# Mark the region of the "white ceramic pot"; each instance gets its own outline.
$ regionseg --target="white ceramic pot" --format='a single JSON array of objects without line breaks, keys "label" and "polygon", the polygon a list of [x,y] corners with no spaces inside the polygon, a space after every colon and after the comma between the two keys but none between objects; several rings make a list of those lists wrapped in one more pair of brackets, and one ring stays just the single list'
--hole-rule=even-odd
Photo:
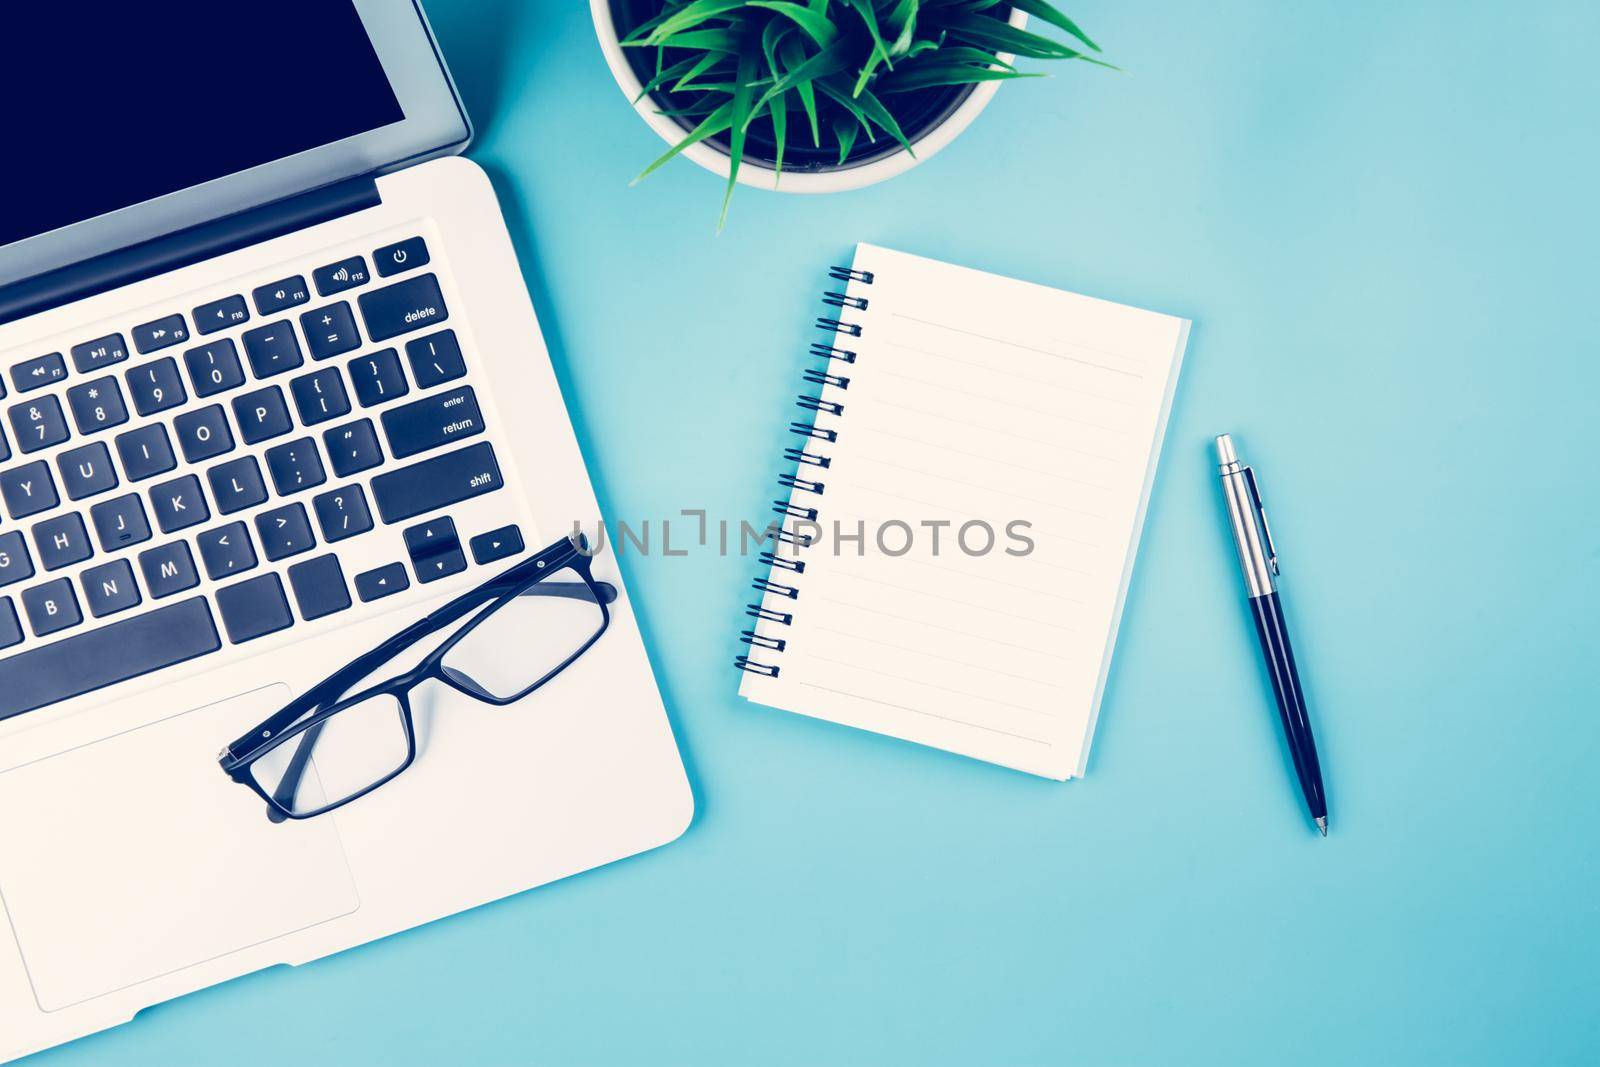
[{"label": "white ceramic pot", "polygon": [[[871,161],[830,170],[804,171],[785,169],[780,183],[774,170],[766,166],[746,164],[739,168],[738,183],[749,186],[792,193],[824,193],[855,189],[889,179],[927,160],[959,136],[989,103],[1001,82],[978,83],[972,92],[941,122],[912,139],[917,155],[913,156],[903,149]],[[648,125],[669,145],[679,143],[687,133],[677,121],[658,113],[656,102],[648,95],[636,101],[643,89],[624,52],[612,15],[610,0],[589,0],[600,44],[612,73],[625,96]],[[730,171],[730,155],[702,141],[680,154],[725,179]],[[1010,24],[1023,29],[1028,18],[1022,11],[1012,9]]]}]

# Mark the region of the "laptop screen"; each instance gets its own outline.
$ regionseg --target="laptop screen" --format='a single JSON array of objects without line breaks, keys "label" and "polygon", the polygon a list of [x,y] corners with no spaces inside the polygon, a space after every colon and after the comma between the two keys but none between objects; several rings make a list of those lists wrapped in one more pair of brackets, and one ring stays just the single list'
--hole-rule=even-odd
[{"label": "laptop screen", "polygon": [[154,4],[51,0],[15,17],[0,16],[4,61],[0,63],[0,100],[9,101],[3,132],[8,158],[0,182],[0,246],[402,121],[404,113],[351,0],[167,0]]}]

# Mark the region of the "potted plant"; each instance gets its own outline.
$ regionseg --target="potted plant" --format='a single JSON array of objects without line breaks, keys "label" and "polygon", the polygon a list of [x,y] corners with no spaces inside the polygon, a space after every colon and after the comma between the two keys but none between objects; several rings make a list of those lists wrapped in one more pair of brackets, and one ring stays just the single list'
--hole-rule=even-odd
[{"label": "potted plant", "polygon": [[[1039,75],[1017,71],[1013,57],[1088,60],[1100,48],[1047,0],[591,0],[592,14],[612,72],[641,115],[672,147],[638,176],[642,178],[679,154],[727,178],[723,217],[735,183],[791,192],[823,192],[857,188],[903,172],[943,148],[978,115],[1002,81]],[[1062,34],[1070,43],[1024,29],[1030,15]]]}]

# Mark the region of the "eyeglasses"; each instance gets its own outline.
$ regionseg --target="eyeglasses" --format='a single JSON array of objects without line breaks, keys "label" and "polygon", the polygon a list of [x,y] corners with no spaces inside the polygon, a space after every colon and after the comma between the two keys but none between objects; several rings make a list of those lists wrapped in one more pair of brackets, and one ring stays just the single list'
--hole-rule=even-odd
[{"label": "eyeglasses", "polygon": [[[554,544],[440,608],[307,690],[303,695],[227,746],[218,759],[225,774],[264,798],[272,822],[319,816],[367,795],[409,768],[418,754],[410,696],[417,687],[434,680],[477,701],[501,707],[521,700],[561,673],[593,645],[610,625],[609,605],[618,597],[614,586],[593,580],[586,539],[576,534]],[[412,668],[398,672],[393,662],[412,647],[465,618],[469,620]],[[352,692],[354,685],[383,679]]]}]

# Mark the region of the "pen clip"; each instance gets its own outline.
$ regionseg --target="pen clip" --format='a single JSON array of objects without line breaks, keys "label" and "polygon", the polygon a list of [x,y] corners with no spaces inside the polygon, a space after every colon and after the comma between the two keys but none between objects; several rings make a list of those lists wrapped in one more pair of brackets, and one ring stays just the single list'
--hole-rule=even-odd
[{"label": "pen clip", "polygon": [[1280,574],[1278,559],[1266,513],[1252,467],[1246,466],[1243,470],[1255,508],[1260,519],[1269,559],[1268,564],[1274,576]]}]

